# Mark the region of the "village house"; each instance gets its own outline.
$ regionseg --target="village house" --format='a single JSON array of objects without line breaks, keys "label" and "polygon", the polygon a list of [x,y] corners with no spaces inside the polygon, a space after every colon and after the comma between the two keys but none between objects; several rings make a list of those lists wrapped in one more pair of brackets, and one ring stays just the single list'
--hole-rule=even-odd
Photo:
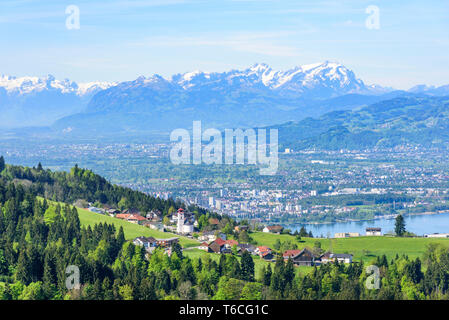
[{"label": "village house", "polygon": [[158,210],[152,210],[146,214],[146,218],[149,220],[154,221],[161,221],[161,219],[162,213]]},{"label": "village house", "polygon": [[92,212],[100,214],[105,214],[105,210],[103,209],[91,206],[87,208],[89,209],[88,210],[91,212]]},{"label": "village house", "polygon": [[130,214],[125,220],[129,222],[137,224],[140,224],[147,219],[137,214]]},{"label": "village house", "polygon": [[332,262],[338,261],[338,263],[345,263],[347,264],[352,263],[352,258],[354,257],[350,254],[337,254],[329,252],[327,252],[320,257],[320,262],[323,264],[327,263]]},{"label": "village house", "polygon": [[234,246],[238,246],[239,242],[238,244],[238,241],[230,239],[231,240],[225,240],[225,244],[228,248],[232,248]]},{"label": "village house", "polygon": [[318,260],[317,262],[319,263],[319,257],[318,257],[310,250],[306,248],[305,248],[301,250],[288,250],[283,253],[283,256],[284,260],[289,260],[287,259],[291,258],[294,264],[298,266],[311,266],[315,265],[315,261]]},{"label": "village house", "polygon": [[164,232],[164,226],[161,222],[157,222],[151,221],[152,222],[148,222],[147,226],[151,229],[160,231]]},{"label": "village house", "polygon": [[279,233],[277,234],[281,233],[284,228],[282,226],[278,225],[274,225],[272,226],[266,226],[263,230],[263,232],[268,233]]},{"label": "village house", "polygon": [[255,248],[255,253],[260,256],[262,253],[267,252],[271,252],[271,249],[269,247],[265,246],[259,246]]},{"label": "village house", "polygon": [[226,245],[226,241],[220,238],[218,238],[209,244],[209,252],[220,253],[218,254],[225,253],[230,253],[231,251],[229,247],[227,246]]},{"label": "village house", "polygon": [[272,261],[274,260],[274,256],[271,251],[267,251],[262,253],[261,252],[260,257],[263,259],[268,261]]},{"label": "village house", "polygon": [[141,236],[143,237],[138,237],[133,240],[133,244],[136,245],[145,247],[145,249],[147,249],[158,246],[157,245],[157,242],[155,238],[151,237],[145,237]]},{"label": "village house", "polygon": [[244,231],[248,231],[249,227],[246,225],[237,225],[239,226],[235,226],[234,229],[235,231],[239,233],[240,232]]},{"label": "village house", "polygon": [[114,216],[114,215],[119,213],[121,212],[117,209],[111,208],[112,209],[108,209],[107,212],[110,216]]},{"label": "village house", "polygon": [[257,255],[256,254],[255,252],[256,248],[254,245],[250,244],[239,243],[237,246],[238,246],[241,252],[246,251],[253,255]]},{"label": "village house", "polygon": [[379,236],[383,235],[381,233],[381,228],[373,227],[367,227],[366,230],[366,236]]},{"label": "village house", "polygon": [[125,220],[126,219],[130,216],[130,214],[124,213],[119,213],[121,214],[116,214],[115,218],[116,216],[116,218]]},{"label": "village house", "polygon": [[266,246],[257,246],[255,250],[255,254],[259,255],[259,257],[266,260],[270,260],[273,259],[272,249]]},{"label": "village house", "polygon": [[209,244],[205,242],[202,242],[198,247],[198,249],[208,252],[209,250]]},{"label": "village house", "polygon": [[358,237],[361,235],[357,232],[343,232],[341,233],[336,233],[334,234],[334,238],[343,238],[354,237]]},{"label": "village house", "polygon": [[227,237],[226,234],[222,233],[218,233],[218,235],[216,235],[216,231],[206,231],[208,232],[203,232],[198,238],[198,240],[202,241],[206,241],[210,242],[215,240],[218,238],[222,238],[220,239],[226,240]]},{"label": "village house", "polygon": [[179,242],[179,238],[175,237],[171,237],[173,238],[160,239],[156,239],[157,243],[158,246],[163,247],[170,247],[174,244]]}]

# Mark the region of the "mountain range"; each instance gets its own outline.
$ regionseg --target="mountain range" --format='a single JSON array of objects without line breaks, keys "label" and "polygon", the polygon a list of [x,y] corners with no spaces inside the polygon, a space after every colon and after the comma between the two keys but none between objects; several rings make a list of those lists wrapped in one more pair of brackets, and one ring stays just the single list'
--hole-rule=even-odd
[{"label": "mountain range", "polygon": [[268,126],[300,121],[310,117],[319,117],[333,111],[358,109],[387,100],[403,97],[449,95],[449,86],[436,87],[420,85],[406,91],[375,85],[367,85],[345,66],[336,62],[325,62],[300,66],[284,71],[277,71],[265,64],[256,64],[245,69],[220,72],[203,72],[197,71],[173,75],[169,80],[159,75],[142,76],[132,81],[76,83],[69,80],[60,81],[51,76],[42,78],[32,77],[15,78],[6,76],[0,77],[0,111],[3,115],[0,120],[0,125],[4,128],[35,126],[46,126],[54,134],[70,137],[81,136],[145,135],[149,133],[166,133],[176,128],[190,128],[194,120],[202,120],[204,127],[227,128]]}]

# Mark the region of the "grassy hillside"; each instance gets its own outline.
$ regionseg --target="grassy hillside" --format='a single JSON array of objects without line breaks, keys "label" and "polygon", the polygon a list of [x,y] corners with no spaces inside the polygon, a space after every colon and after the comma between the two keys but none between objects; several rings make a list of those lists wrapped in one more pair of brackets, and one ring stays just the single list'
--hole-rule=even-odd
[{"label": "grassy hillside", "polygon": [[257,241],[259,245],[273,246],[277,238],[283,241],[289,240],[298,244],[298,248],[309,247],[313,247],[315,242],[320,241],[322,249],[332,251],[336,253],[348,253],[353,254],[355,261],[360,260],[369,261],[376,257],[385,254],[389,259],[393,258],[396,254],[400,255],[405,254],[412,258],[421,257],[425,251],[428,244],[433,243],[440,243],[449,247],[449,239],[415,238],[377,237],[361,237],[334,239],[318,238],[304,238],[299,243],[294,236],[270,234],[259,232],[250,234],[252,238]]},{"label": "grassy hillside", "polygon": [[196,246],[200,243],[193,239],[191,239],[174,234],[150,229],[150,228],[135,224],[119,219],[108,216],[95,213],[89,211],[84,209],[77,208],[81,224],[83,226],[93,225],[101,222],[115,225],[117,229],[123,226],[124,231],[126,239],[133,239],[140,236],[151,236],[155,238],[161,238],[180,237],[180,242],[183,247],[189,247]]},{"label": "grassy hillside", "polygon": [[[135,224],[119,219],[104,215],[91,212],[85,209],[77,208],[80,221],[82,226],[92,226],[99,223],[103,223],[114,224],[117,230],[122,226],[123,226],[124,231],[126,239],[130,240],[140,236],[151,236],[155,238],[162,238],[179,237],[179,236],[171,233],[163,232],[155,230],[139,225]],[[183,247],[189,247],[196,246],[200,243],[194,239],[190,239],[186,237],[180,237],[180,242]],[[55,205],[55,202],[50,201],[46,200],[51,204]]]}]

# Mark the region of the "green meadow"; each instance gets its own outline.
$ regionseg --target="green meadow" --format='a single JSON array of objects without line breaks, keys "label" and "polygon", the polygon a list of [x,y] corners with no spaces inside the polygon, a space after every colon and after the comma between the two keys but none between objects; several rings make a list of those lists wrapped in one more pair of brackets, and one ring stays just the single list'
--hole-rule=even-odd
[{"label": "green meadow", "polygon": [[281,242],[288,240],[297,244],[299,249],[306,247],[313,248],[316,241],[320,242],[322,250],[331,251],[335,253],[348,253],[354,255],[354,261],[369,261],[373,259],[377,256],[386,255],[388,259],[393,258],[396,254],[401,255],[406,255],[411,258],[422,257],[429,243],[440,243],[449,247],[449,239],[422,238],[381,236],[377,237],[371,236],[362,236],[362,237],[330,239],[326,238],[303,238],[299,242],[294,236],[288,235],[281,235],[259,232],[249,234],[260,245],[273,246],[278,238]]}]

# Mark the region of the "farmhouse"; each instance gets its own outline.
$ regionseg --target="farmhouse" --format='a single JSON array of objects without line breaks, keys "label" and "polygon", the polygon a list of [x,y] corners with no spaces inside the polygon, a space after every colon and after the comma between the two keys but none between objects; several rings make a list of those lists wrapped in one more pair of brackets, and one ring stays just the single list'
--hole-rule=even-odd
[{"label": "farmhouse", "polygon": [[175,237],[171,237],[173,238],[160,239],[156,239],[157,243],[158,246],[163,247],[170,247],[174,244],[179,242],[179,238]]},{"label": "farmhouse", "polygon": [[218,238],[209,244],[209,250],[210,252],[219,253],[230,253],[231,251],[229,247],[229,246],[226,245],[226,241],[220,238]]},{"label": "farmhouse", "polygon": [[294,264],[298,266],[311,266],[315,265],[315,259],[316,261],[317,259],[319,263],[319,257],[315,256],[312,251],[306,248],[305,248],[301,250],[288,250],[284,252],[283,256],[284,260],[289,260],[287,259],[291,258]]},{"label": "farmhouse", "polygon": [[207,232],[203,232],[198,238],[198,240],[203,241],[213,241],[217,239],[218,238],[222,238],[220,239],[226,240],[226,234],[222,233],[214,234],[217,232],[213,231],[209,231]]},{"label": "farmhouse", "polygon": [[236,246],[238,246],[239,243],[235,240],[229,239],[231,240],[225,240],[225,245],[231,248],[235,245]]},{"label": "farmhouse", "polygon": [[274,225],[272,226],[268,226],[263,229],[263,232],[268,233],[281,233],[283,229],[283,227],[279,225]]},{"label": "farmhouse", "polygon": [[126,221],[137,224],[141,224],[143,221],[147,221],[145,220],[147,219],[137,214],[131,214],[124,220],[128,220]]},{"label": "farmhouse", "polygon": [[321,263],[325,264],[326,263],[338,261],[340,263],[352,263],[352,258],[354,257],[350,254],[337,254],[329,252],[327,252],[321,256],[320,259]]},{"label": "farmhouse", "polygon": [[119,219],[127,219],[130,215],[131,214],[119,213],[121,214],[117,214],[115,217]]},{"label": "farmhouse", "polygon": [[198,247],[198,249],[202,250],[207,252],[209,249],[209,244],[205,242],[201,243]]},{"label": "farmhouse", "polygon": [[253,254],[257,254],[255,253],[256,247],[254,245],[250,244],[239,243],[238,246],[242,252],[244,251],[248,251],[249,253],[255,255]]},{"label": "farmhouse", "polygon": [[381,233],[381,228],[371,227],[367,227],[366,230],[366,236],[379,236],[383,235]]},{"label": "farmhouse", "polygon": [[155,247],[157,246],[157,242],[155,238],[151,237],[138,237],[134,239],[133,242],[134,245],[143,246],[147,249],[152,248],[150,247]]}]

